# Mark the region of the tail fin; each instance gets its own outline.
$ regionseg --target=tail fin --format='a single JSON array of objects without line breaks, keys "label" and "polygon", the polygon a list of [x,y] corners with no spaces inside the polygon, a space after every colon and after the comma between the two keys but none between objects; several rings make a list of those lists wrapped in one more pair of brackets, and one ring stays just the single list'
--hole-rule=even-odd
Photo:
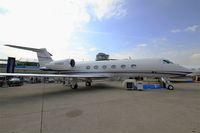
[{"label": "tail fin", "polygon": [[41,49],[27,47],[12,45],[7,44],[4,46],[7,46],[15,48],[27,50],[32,51],[37,53],[37,56],[39,61],[40,67],[45,67],[45,63],[46,64],[50,62],[54,60],[50,57],[53,56],[45,49],[47,48],[39,48]]}]

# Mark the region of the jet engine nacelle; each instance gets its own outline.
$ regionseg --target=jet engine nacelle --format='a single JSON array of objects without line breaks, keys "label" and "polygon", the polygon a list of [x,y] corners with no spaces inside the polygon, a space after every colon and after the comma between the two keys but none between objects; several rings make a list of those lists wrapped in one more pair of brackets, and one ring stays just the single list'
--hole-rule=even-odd
[{"label": "jet engine nacelle", "polygon": [[73,59],[65,59],[63,60],[53,61],[47,64],[46,67],[47,69],[56,70],[71,70],[74,66],[75,68],[75,60]]}]

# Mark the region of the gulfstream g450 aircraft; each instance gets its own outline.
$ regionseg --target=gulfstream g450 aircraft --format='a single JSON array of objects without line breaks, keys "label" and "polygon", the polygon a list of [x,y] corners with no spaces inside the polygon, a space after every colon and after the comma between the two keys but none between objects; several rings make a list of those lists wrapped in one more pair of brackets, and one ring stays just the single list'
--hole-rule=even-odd
[{"label": "gulfstream g450 aircraft", "polygon": [[74,89],[78,87],[78,79],[82,79],[86,82],[86,86],[91,86],[91,83],[93,79],[101,78],[122,77],[132,78],[137,77],[152,77],[161,78],[175,77],[186,76],[192,73],[192,71],[179,65],[175,64],[170,61],[166,59],[138,59],[120,60],[98,61],[92,61],[88,62],[84,61],[80,62],[75,62],[75,60],[73,59],[67,59],[54,61],[51,57],[52,55],[44,48],[36,49],[38,48],[33,48],[11,45],[6,44],[8,45],[5,46],[32,51],[37,53],[38,61],[39,59],[40,69],[42,70],[49,71],[53,71],[56,73],[52,74],[35,74],[13,73],[0,73],[0,76],[19,76],[26,77],[24,76],[47,77],[62,77],[66,79],[68,84],[70,85],[70,87]]}]

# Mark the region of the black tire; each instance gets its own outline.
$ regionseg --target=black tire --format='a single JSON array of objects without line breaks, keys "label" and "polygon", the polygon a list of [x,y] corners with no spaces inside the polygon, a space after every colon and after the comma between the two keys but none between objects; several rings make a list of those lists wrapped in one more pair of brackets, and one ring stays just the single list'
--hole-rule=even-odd
[{"label": "black tire", "polygon": [[174,86],[170,85],[168,86],[168,90],[174,90]]},{"label": "black tire", "polygon": [[86,82],[85,85],[87,86],[91,86],[91,82]]},{"label": "black tire", "polygon": [[71,85],[71,89],[77,89],[78,88],[78,84],[74,84],[76,85]]}]

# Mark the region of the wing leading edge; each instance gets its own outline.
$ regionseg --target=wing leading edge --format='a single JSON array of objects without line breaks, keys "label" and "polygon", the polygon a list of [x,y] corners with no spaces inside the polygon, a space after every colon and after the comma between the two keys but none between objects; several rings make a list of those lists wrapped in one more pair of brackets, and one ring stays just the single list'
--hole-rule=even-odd
[{"label": "wing leading edge", "polygon": [[83,74],[72,74],[74,75],[70,74],[32,74],[16,73],[0,73],[0,76],[11,76],[26,77],[56,77],[71,78],[108,78],[112,76],[109,74],[101,74],[97,73]]}]

